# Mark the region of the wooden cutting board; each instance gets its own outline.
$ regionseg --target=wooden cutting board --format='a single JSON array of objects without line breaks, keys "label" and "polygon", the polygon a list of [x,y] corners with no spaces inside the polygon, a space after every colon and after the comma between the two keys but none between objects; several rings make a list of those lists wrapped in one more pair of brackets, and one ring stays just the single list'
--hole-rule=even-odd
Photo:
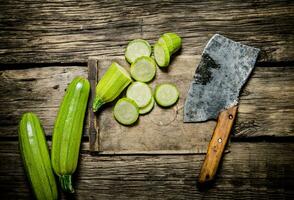
[{"label": "wooden cutting board", "polygon": [[[207,145],[209,141],[215,125],[214,121],[202,123],[183,123],[183,107],[189,85],[192,78],[200,57],[186,56],[178,56],[173,59],[169,67],[165,70],[157,69],[157,75],[150,85],[153,89],[159,83],[163,83],[168,82],[176,84],[180,92],[180,98],[176,105],[170,108],[165,109],[155,105],[154,109],[149,114],[141,115],[137,123],[133,126],[124,126],[118,123],[113,117],[112,109],[115,102],[106,105],[98,113],[94,114],[89,106],[89,134],[90,150],[104,154],[166,154],[205,153]],[[88,62],[89,72],[88,76],[91,84],[92,96],[89,104],[92,105],[93,95],[95,91],[95,86],[111,63],[114,60],[129,70],[129,65],[123,57],[101,57],[97,58],[91,57]]]}]

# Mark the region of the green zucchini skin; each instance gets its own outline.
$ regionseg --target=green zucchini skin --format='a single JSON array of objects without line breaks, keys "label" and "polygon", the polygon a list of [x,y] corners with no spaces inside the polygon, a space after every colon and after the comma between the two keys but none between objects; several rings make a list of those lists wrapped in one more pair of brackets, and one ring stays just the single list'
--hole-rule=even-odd
[{"label": "green zucchini skin", "polygon": [[37,199],[42,200],[53,200],[58,198],[58,192],[53,171],[51,165],[49,154],[44,132],[42,127],[38,118],[35,114],[31,113],[25,113],[20,121],[18,133],[19,133],[19,141],[20,151],[27,175],[33,189],[35,195]]},{"label": "green zucchini skin", "polygon": [[51,160],[54,171],[59,177],[61,187],[63,191],[72,193],[74,192],[71,181],[71,176],[75,171],[77,166],[80,146],[83,129],[83,125],[90,89],[90,85],[87,79],[80,77],[75,77],[69,85],[67,89],[66,93],[60,106],[58,114],[55,123],[54,127],[52,143]]}]

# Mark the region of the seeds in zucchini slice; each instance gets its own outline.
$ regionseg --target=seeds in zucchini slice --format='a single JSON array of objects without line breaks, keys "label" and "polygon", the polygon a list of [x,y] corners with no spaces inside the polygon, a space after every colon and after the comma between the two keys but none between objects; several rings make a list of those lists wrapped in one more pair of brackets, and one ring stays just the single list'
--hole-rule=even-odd
[{"label": "seeds in zucchini slice", "polygon": [[135,101],[139,108],[142,108],[148,105],[152,98],[152,93],[151,89],[146,83],[138,82],[133,82],[128,88],[126,94],[127,97]]},{"label": "seeds in zucchini slice", "polygon": [[137,58],[132,64],[130,69],[131,75],[135,80],[143,82],[147,82],[151,81],[154,77],[156,73],[156,65],[155,61],[151,58],[146,56],[144,56]]},{"label": "seeds in zucchini slice", "polygon": [[157,66],[163,67],[167,67],[169,65],[170,59],[170,54],[168,48],[165,44],[166,43],[156,43],[154,46],[154,55],[156,62],[159,65]]},{"label": "seeds in zucchini slice", "polygon": [[155,101],[153,97],[152,98],[150,102],[147,106],[144,107],[139,109],[139,114],[143,114],[141,115],[149,113],[153,108],[155,103]]},{"label": "seeds in zucchini slice", "polygon": [[139,109],[135,102],[132,100],[127,98],[123,98],[119,100],[118,101],[115,106],[114,109],[113,113],[116,120],[120,123],[126,125],[130,125],[136,122],[139,116]]},{"label": "seeds in zucchini slice", "polygon": [[179,92],[175,85],[167,83],[163,84],[161,84],[156,87],[155,92],[155,99],[156,101],[160,106],[167,107],[171,106],[176,103],[179,97]]},{"label": "seeds in zucchini slice", "polygon": [[141,39],[136,39],[132,41],[128,43],[128,45],[125,52],[125,56],[126,60],[130,63],[132,63],[138,58],[142,56],[150,56],[152,51],[151,48],[150,44],[146,41]]}]

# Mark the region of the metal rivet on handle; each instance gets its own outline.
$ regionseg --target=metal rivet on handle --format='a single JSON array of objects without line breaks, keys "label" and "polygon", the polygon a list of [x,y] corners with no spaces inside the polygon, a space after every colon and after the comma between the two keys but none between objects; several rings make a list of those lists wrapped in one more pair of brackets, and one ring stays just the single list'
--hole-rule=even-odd
[{"label": "metal rivet on handle", "polygon": [[218,142],[221,143],[222,141],[221,137],[220,139],[219,137]]},{"label": "metal rivet on handle", "polygon": [[233,119],[233,115],[230,114],[229,117],[229,119]]}]

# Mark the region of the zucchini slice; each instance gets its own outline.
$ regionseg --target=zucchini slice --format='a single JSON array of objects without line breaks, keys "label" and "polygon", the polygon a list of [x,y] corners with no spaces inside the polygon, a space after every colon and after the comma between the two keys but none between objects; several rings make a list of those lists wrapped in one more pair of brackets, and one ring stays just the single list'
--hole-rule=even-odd
[{"label": "zucchini slice", "polygon": [[156,72],[156,64],[153,58],[147,57],[148,56],[144,56],[137,58],[132,64],[130,69],[131,75],[135,80],[143,82],[148,82],[152,80],[155,76]]},{"label": "zucchini slice", "polygon": [[170,56],[173,52],[174,47],[172,42],[170,38],[164,35],[163,35],[158,39],[158,43],[160,43],[167,46],[168,49],[170,54]]},{"label": "zucchini slice", "polygon": [[130,125],[136,122],[139,116],[139,109],[135,102],[132,100],[128,98],[121,98],[120,101],[119,99],[115,105],[113,112],[115,119],[120,123],[124,125]]},{"label": "zucchini slice", "polygon": [[166,33],[161,36],[165,42],[168,42],[166,43],[170,45],[167,47],[171,48],[168,50],[170,50],[170,54],[173,54],[181,48],[182,41],[181,37],[180,37],[175,33]]},{"label": "zucchini slice", "polygon": [[148,105],[150,102],[152,98],[152,93],[151,89],[146,83],[138,82],[133,82],[128,88],[126,94],[127,97],[135,101],[139,108],[142,108]]},{"label": "zucchini slice", "polygon": [[142,114],[147,114],[148,113],[153,109],[155,102],[154,98],[152,96],[151,102],[146,106],[140,109],[139,110],[139,114],[144,115]]},{"label": "zucchini slice", "polygon": [[169,50],[165,43],[156,43],[154,46],[154,55],[156,62],[159,65],[157,66],[163,67],[167,67],[169,65],[170,59],[170,55]]},{"label": "zucchini slice", "polygon": [[167,107],[171,106],[176,103],[179,97],[179,92],[175,85],[167,83],[163,84],[161,84],[157,86],[156,85],[155,94],[155,99],[157,103],[158,104],[163,107]]},{"label": "zucchini slice", "polygon": [[133,63],[136,59],[142,56],[150,56],[152,52],[152,50],[150,44],[146,41],[142,39],[137,39],[130,41],[126,48],[125,52],[125,56],[126,60],[130,63]]}]

